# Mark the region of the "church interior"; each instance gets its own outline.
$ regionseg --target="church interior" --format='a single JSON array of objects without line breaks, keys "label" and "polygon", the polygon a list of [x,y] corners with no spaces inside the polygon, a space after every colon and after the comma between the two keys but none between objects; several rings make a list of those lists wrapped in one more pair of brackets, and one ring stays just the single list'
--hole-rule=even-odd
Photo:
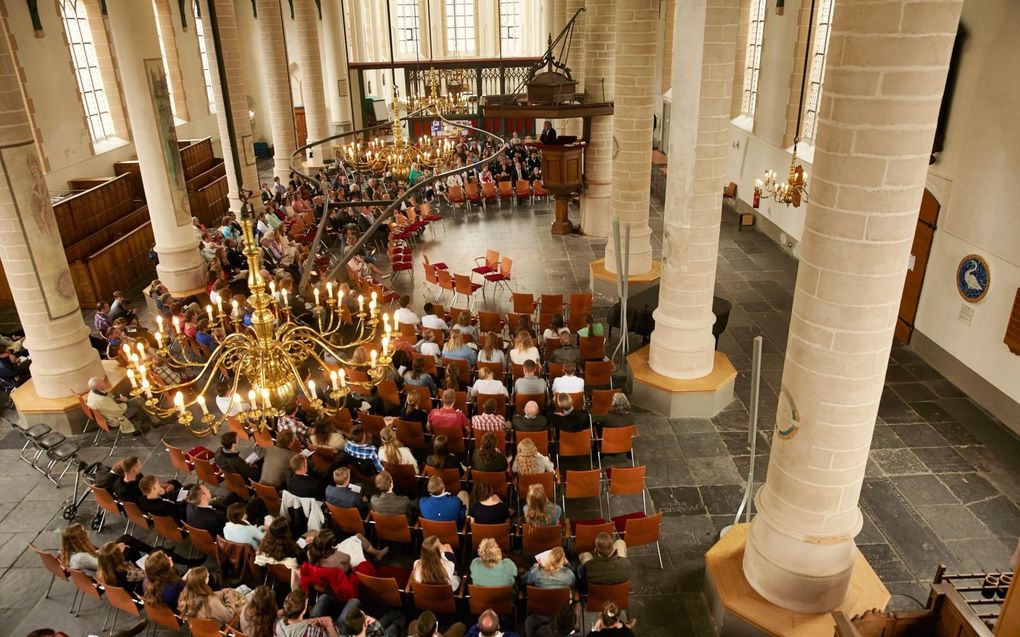
[{"label": "church interior", "polygon": [[1020,637],[1020,341],[1020,87],[1009,70],[1020,67],[1020,2],[1005,0],[0,0],[0,634],[21,637],[190,634],[200,637],[564,637],[569,636]]}]

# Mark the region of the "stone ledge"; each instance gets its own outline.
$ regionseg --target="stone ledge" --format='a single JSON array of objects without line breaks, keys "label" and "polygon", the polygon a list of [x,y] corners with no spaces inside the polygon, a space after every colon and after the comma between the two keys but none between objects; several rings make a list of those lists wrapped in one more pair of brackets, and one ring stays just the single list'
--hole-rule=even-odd
[{"label": "stone ledge", "polygon": [[[604,257],[591,262],[589,267],[590,275],[590,287],[593,292],[609,298],[617,298],[617,275],[607,270]],[[628,276],[629,286],[629,295],[633,296],[658,284],[661,276],[661,262],[653,259],[651,270],[644,274]]]},{"label": "stone ledge", "polygon": [[[706,554],[705,595],[719,631],[719,637],[745,637],[765,635],[779,637],[820,637],[834,634],[835,621],[830,613],[813,615],[797,613],[779,607],[767,601],[753,589],[744,577],[742,565],[749,524],[736,524]],[[859,549],[855,548],[856,558],[847,599],[837,608],[851,617],[874,608],[885,609],[891,595]]]},{"label": "stone ledge", "polygon": [[725,408],[733,399],[736,370],[725,354],[721,352],[715,352],[712,372],[703,377],[689,380],[671,378],[657,373],[648,364],[650,345],[634,352],[627,357],[628,368],[633,378],[633,398],[635,403],[643,407],[671,418],[684,417],[710,418]]}]

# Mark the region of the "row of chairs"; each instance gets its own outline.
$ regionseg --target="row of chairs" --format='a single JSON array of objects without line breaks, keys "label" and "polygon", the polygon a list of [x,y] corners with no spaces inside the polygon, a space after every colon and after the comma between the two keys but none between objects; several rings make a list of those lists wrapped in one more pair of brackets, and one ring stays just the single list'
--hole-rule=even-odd
[{"label": "row of chairs", "polygon": [[446,198],[449,204],[453,206],[480,204],[484,210],[487,203],[496,202],[500,208],[503,200],[509,200],[512,206],[524,200],[531,202],[549,198],[549,192],[540,180],[532,183],[525,179],[519,179],[514,183],[508,180],[497,182],[480,183],[476,181],[469,181],[464,187],[454,186],[447,189]]},{"label": "row of chairs", "polygon": [[[58,488],[64,476],[71,467],[77,465],[79,461],[77,455],[80,447],[76,442],[67,439],[65,435],[58,432],[54,432],[49,425],[42,423],[31,426],[23,426],[20,422],[8,421],[10,425],[24,440],[24,444],[19,455],[19,460],[24,462],[43,475]],[[64,468],[58,476],[54,477],[53,472],[60,463],[64,463]],[[45,461],[45,466],[39,463]]]}]

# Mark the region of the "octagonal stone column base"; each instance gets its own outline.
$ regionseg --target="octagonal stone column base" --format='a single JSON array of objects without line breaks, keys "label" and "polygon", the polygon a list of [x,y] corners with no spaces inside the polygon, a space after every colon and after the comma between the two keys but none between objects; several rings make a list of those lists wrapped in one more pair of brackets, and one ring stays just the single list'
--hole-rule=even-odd
[{"label": "octagonal stone column base", "polygon": [[661,375],[650,368],[648,361],[650,347],[646,346],[628,355],[627,362],[632,379],[632,402],[644,408],[671,418],[710,418],[722,411],[733,399],[736,370],[726,355],[721,352],[715,352],[712,372],[702,378],[692,379],[676,379]]}]

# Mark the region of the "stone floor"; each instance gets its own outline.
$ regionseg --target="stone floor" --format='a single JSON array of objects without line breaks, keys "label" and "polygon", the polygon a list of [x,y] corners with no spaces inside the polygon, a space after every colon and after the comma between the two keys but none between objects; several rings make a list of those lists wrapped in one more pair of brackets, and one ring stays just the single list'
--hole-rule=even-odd
[{"label": "stone floor", "polygon": [[[939,562],[956,572],[1004,568],[1020,533],[1020,445],[1004,428],[906,347],[896,345],[893,350],[861,502],[865,523],[857,542],[892,593],[892,607],[912,607],[926,598],[927,584]],[[760,333],[764,342],[755,481],[764,480],[783,361],[796,265],[762,234],[738,231],[733,218],[724,214],[717,293],[735,304],[720,345],[739,371],[735,401],[713,419],[670,419],[647,413],[639,414],[640,437],[635,443],[638,462],[647,465],[651,506],[666,513],[661,546],[665,569],[661,572],[653,550],[636,550],[632,609],[641,635],[713,635],[713,628],[702,593],[704,552],[715,542],[719,529],[731,522],[741,497],[750,460],[747,432],[752,338]],[[106,606],[88,602],[80,619],[67,614],[72,588],[57,582],[49,599],[42,598],[50,579],[26,545],[55,550],[64,521],[60,513],[73,488],[56,489],[17,459],[20,444],[13,433],[0,441],[0,635],[22,635],[45,624],[74,636],[99,632]],[[455,272],[466,272],[486,247],[498,249],[514,258],[514,287],[521,291],[561,293],[587,289],[588,263],[604,253],[605,240],[550,236],[551,205],[450,212],[433,239],[429,232],[423,247],[433,261],[446,261]],[[146,472],[167,475],[173,471],[159,442],[160,434],[187,446],[193,440],[174,426],[167,425],[140,438],[120,442],[117,457],[132,452],[144,458]],[[658,179],[652,212],[653,238],[661,232],[662,179]],[[419,270],[413,285],[414,306],[419,309],[424,300]],[[84,450],[85,460],[103,459],[109,448],[101,446]],[[87,523],[96,508],[90,497],[76,518]],[[124,529],[113,521],[100,537],[109,540]],[[487,305],[505,311],[510,303],[504,293]],[[614,502],[615,514],[641,505],[636,501]],[[412,282],[405,277],[395,288],[412,292]],[[571,504],[568,510],[574,518],[588,512]],[[596,306],[604,309],[613,299],[599,299]]]}]

